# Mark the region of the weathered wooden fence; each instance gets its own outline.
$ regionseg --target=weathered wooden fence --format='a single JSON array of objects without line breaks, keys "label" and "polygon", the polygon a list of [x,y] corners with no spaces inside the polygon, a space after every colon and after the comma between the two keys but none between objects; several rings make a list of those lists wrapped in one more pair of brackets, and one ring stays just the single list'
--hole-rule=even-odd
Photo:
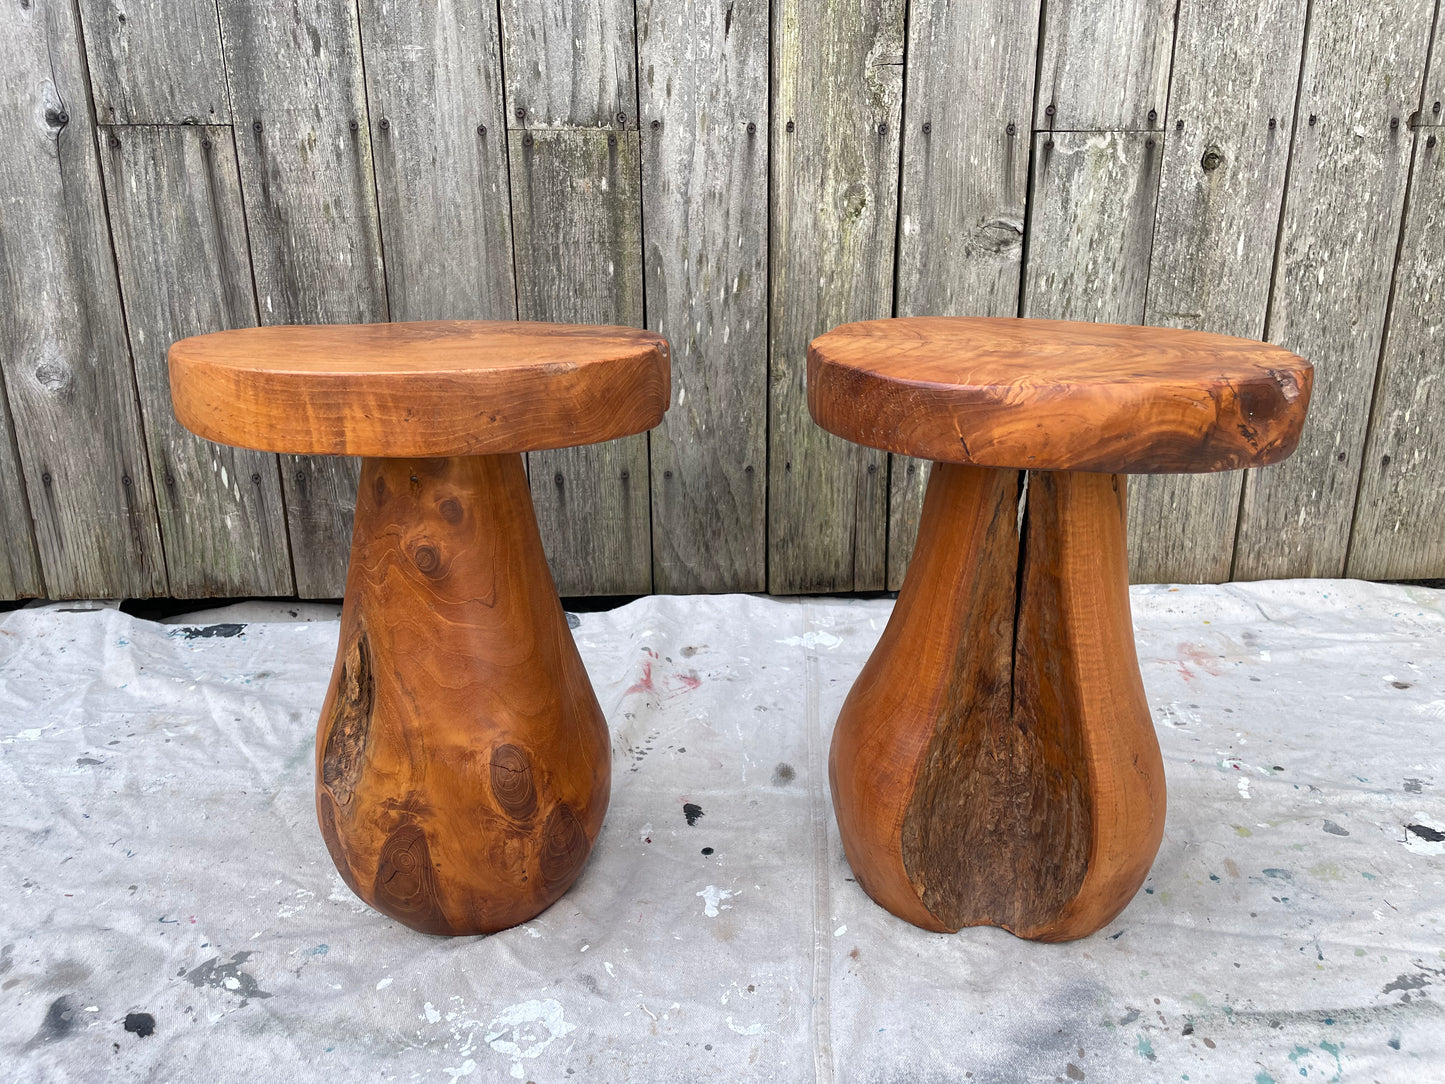
[{"label": "weathered wooden fence", "polygon": [[1282,576],[1445,576],[1445,167],[1439,142],[1445,59],[1435,0],[403,0],[5,0],[0,10],[0,596],[339,595],[346,561],[355,464],[214,447],[181,431],[169,410],[164,352],[177,336],[259,323],[509,317],[648,325],[674,346],[674,404],[657,431],[600,447],[529,456],[537,513],[562,593],[855,591],[898,586],[908,560],[927,467],[836,440],[810,424],[804,398],[805,344],[834,323],[899,314],[1013,314],[1182,326],[1274,340],[1313,360],[1318,371],[1312,417],[1299,452],[1284,465],[1245,474],[1135,480],[1131,512],[1136,579],[1205,581]]}]

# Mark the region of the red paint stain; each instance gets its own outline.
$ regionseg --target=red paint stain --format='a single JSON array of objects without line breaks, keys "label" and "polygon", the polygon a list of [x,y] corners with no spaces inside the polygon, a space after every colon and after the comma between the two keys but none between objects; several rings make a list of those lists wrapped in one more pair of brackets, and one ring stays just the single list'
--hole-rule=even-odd
[{"label": "red paint stain", "polygon": [[1184,681],[1190,681],[1199,676],[1191,670],[1191,666],[1212,676],[1219,676],[1221,672],[1217,656],[1200,646],[1187,643],[1180,643],[1178,649],[1180,657],[1177,668]]},{"label": "red paint stain", "polygon": [[625,691],[624,695],[629,695],[635,693],[655,693],[656,691],[653,681],[652,672],[652,660],[644,660],[642,667],[642,677],[640,681],[632,685]]},{"label": "red paint stain", "polygon": [[647,656],[642,662],[640,680],[627,688],[623,695],[638,693],[655,695],[663,700],[695,690],[703,683],[696,671],[676,672],[660,678],[662,686],[660,691],[653,675],[653,661],[659,659],[658,654],[650,649],[644,649]]}]

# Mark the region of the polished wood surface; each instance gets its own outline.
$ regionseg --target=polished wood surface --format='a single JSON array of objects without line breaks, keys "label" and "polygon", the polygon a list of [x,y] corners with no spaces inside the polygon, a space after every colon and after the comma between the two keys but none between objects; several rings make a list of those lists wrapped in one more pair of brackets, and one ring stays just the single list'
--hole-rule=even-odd
[{"label": "polished wood surface", "polygon": [[176,415],[187,428],[213,441],[243,447],[300,454],[432,457],[530,451],[596,443],[648,430],[659,422],[670,400],[668,344],[660,335],[637,328],[498,321],[438,321],[433,322],[261,327],[218,332],[181,340],[169,349],[170,380]]},{"label": "polished wood surface", "polygon": [[840,712],[830,754],[830,781],[844,850],[860,884],[882,906],[918,926],[943,932],[986,923],[1041,941],[1085,936],[1109,922],[1129,901],[1147,874],[1161,838],[1166,804],[1162,763],[1137,666],[1127,592],[1125,477],[1106,474],[999,470],[940,463],[933,467],[913,561],[888,626]]},{"label": "polished wood surface", "polygon": [[558,601],[541,546],[521,457],[510,455],[440,459],[368,459],[363,464],[336,667],[316,735],[316,795],[319,821],[333,860],[351,889],[367,903],[414,929],[433,934],[475,934],[498,930],[527,920],[555,901],[578,876],[600,828],[609,795],[611,756],[606,725]]},{"label": "polished wood surface", "polygon": [[1312,365],[1279,346],[1226,336],[1164,328],[1021,319],[922,317],[847,323],[813,340],[808,351],[808,400],[814,419],[825,429],[860,444],[939,461],[990,467],[1118,473],[1185,473],[1218,471],[1270,464],[1288,456],[1298,442],[1312,387]]}]

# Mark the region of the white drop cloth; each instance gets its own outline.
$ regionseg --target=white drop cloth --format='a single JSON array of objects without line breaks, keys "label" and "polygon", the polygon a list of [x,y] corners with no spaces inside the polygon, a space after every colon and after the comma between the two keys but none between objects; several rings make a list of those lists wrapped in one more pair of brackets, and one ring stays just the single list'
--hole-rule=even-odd
[{"label": "white drop cloth", "polygon": [[253,623],[194,631],[66,605],[11,611],[0,627],[0,1081],[624,1081],[1051,1082],[1445,1081],[1445,851],[1441,772],[1445,725],[1445,592],[1338,581],[1292,582],[1132,591],[1139,655],[1164,754],[1170,797],[1165,839],[1146,888],[1109,928],[1078,943],[1040,946],[988,928],[945,937],[913,929],[872,904],[849,878],[827,798],[826,753],[835,712],[886,621],[891,602],[660,596],[582,618],[576,635],[613,733],[616,778],[605,828],[581,880],[561,902],[526,926],[486,938],[445,940],[418,935],[363,907],[335,874],[315,825],[311,781],[314,719],[325,691],[337,635],[336,623]]}]

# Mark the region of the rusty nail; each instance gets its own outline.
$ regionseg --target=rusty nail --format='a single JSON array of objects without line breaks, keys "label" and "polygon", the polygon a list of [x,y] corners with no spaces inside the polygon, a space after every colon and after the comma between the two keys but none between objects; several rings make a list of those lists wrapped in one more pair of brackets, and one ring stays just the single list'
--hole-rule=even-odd
[{"label": "rusty nail", "polygon": [[794,121],[790,119],[786,123],[786,131],[790,133],[794,132],[795,126]]},{"label": "rusty nail", "polygon": [[1268,127],[1272,130],[1276,129],[1277,125],[1277,118],[1271,117],[1268,123]]},{"label": "rusty nail", "polygon": [[931,133],[931,122],[923,122],[921,129],[922,133],[926,135]]},{"label": "rusty nail", "polygon": [[382,117],[379,123],[379,127],[384,131],[389,130],[390,124],[388,118]]},{"label": "rusty nail", "polygon": [[1047,116],[1052,117],[1056,114],[1056,106],[1052,103],[1047,106],[1045,111]]},{"label": "rusty nail", "polygon": [[1151,124],[1157,121],[1158,117],[1157,109],[1151,108],[1148,112],[1148,120]]},{"label": "rusty nail", "polygon": [[650,127],[655,130],[660,127],[660,121],[657,119],[652,119]]},{"label": "rusty nail", "polygon": [[204,150],[210,150],[212,147],[212,141],[208,138],[202,138],[201,145]]},{"label": "rusty nail", "polygon": [[1176,130],[1183,130],[1185,126],[1183,118],[1176,120]]},{"label": "rusty nail", "polygon": [[1399,127],[1399,120],[1398,116],[1391,117],[1390,126],[1392,130],[1397,130]]},{"label": "rusty nail", "polygon": [[748,134],[752,135],[756,133],[756,126],[755,122],[749,122],[746,129]]},{"label": "rusty nail", "polygon": [[523,145],[529,147],[533,145],[533,138],[530,131],[523,136]]},{"label": "rusty nail", "polygon": [[487,133],[487,128],[485,124],[478,125],[477,131],[479,136],[485,136]]},{"label": "rusty nail", "polygon": [[1050,150],[1055,146],[1054,141],[1051,137],[1050,139],[1046,140],[1044,144],[1045,149]]},{"label": "rusty nail", "polygon": [[349,129],[353,132],[357,132],[359,129],[359,123],[354,119],[349,122]]},{"label": "rusty nail", "polygon": [[109,146],[112,148],[119,148],[121,144],[120,138],[113,133],[109,137]]},{"label": "rusty nail", "polygon": [[1308,121],[1310,126],[1315,126],[1317,123],[1317,119],[1318,119],[1316,114],[1310,114]]},{"label": "rusty nail", "polygon": [[1017,125],[1013,122],[1009,122],[1006,126],[1006,133],[1011,136],[1015,135],[1017,132]]},{"label": "rusty nail", "polygon": [[253,122],[253,129],[256,133],[260,133],[263,129],[263,125],[262,121],[258,119]]}]

